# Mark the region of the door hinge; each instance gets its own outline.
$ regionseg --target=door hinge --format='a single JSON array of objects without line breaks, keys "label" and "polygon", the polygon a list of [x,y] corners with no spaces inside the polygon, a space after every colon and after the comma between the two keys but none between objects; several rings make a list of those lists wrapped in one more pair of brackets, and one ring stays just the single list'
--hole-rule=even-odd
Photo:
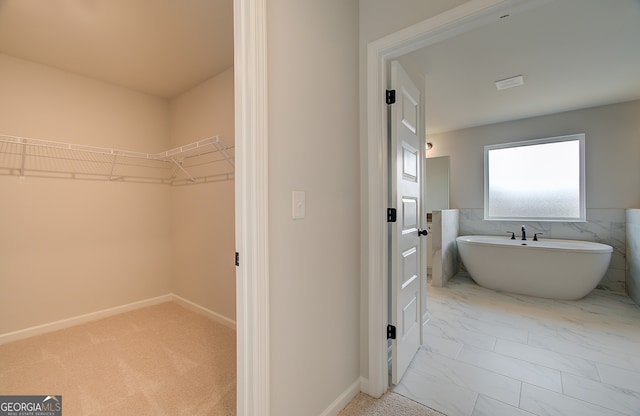
[{"label": "door hinge", "polygon": [[396,102],[396,90],[386,90],[386,104],[395,104]]},{"label": "door hinge", "polygon": [[240,266],[240,256],[238,252],[235,252],[235,266]]},{"label": "door hinge", "polygon": [[396,338],[396,327],[392,325],[389,324],[387,327],[387,339],[390,339],[395,340]]},{"label": "door hinge", "polygon": [[387,211],[387,222],[396,222],[397,218],[397,212],[395,208],[388,208]]}]

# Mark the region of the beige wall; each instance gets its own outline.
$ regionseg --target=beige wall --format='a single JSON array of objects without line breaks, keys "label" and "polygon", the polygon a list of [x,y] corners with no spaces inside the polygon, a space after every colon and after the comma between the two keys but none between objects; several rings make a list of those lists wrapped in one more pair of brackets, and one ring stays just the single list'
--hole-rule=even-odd
[{"label": "beige wall", "polygon": [[[165,187],[140,184],[30,178],[3,176],[0,180],[0,334],[170,293],[171,253],[169,195]],[[45,139],[145,151],[166,149],[168,142],[167,133],[168,105],[166,101],[47,67],[0,55],[0,133]]]},{"label": "beige wall", "polygon": [[165,100],[42,65],[0,54],[0,134],[15,135],[41,139],[116,148],[151,153],[167,150],[169,144],[168,133],[168,104]]},{"label": "beige wall", "polygon": [[170,100],[170,121],[169,125],[171,148],[216,135],[220,136],[226,144],[233,145],[234,141],[234,72],[232,67]]},{"label": "beige wall", "polygon": [[[235,321],[235,274],[234,257],[235,247],[234,224],[234,180],[175,187],[171,188],[172,235],[174,261],[172,289],[174,293]],[[216,135],[220,136],[226,145],[232,145],[234,137],[234,108],[233,67],[171,100],[170,107],[170,140],[173,147]],[[224,160],[219,168],[227,172],[230,168]]]},{"label": "beige wall", "polygon": [[[269,187],[271,414],[281,416],[318,415],[359,378],[359,230],[358,77],[358,5],[356,0],[274,0],[267,2],[269,126]],[[306,191],[306,218],[294,221],[291,216],[291,191]]]},{"label": "beige wall", "polygon": [[[234,235],[233,181],[171,188],[166,186],[147,184],[0,176],[0,334],[119,306],[173,292],[230,319],[235,319],[235,285],[233,259]],[[150,96],[81,76],[0,54],[0,134],[4,134],[145,152],[158,152],[216,134],[233,139],[233,69],[228,70],[171,101]]]},{"label": "beige wall", "polygon": [[[434,144],[429,156],[450,155],[450,191],[452,208],[483,208],[483,169],[485,145],[581,133],[586,133],[586,201],[588,209],[609,209],[632,208],[640,205],[640,193],[632,191],[640,188],[640,165],[637,158],[640,153],[640,101],[603,106],[466,129],[430,136],[429,140]],[[532,166],[526,161],[522,161],[525,168],[544,169],[544,166]]]}]

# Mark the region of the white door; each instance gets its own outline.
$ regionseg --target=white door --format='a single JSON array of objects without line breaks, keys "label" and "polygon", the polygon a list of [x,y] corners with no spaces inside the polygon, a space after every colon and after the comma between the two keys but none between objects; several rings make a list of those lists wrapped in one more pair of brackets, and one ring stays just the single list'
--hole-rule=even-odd
[{"label": "white door", "polygon": [[422,147],[420,117],[420,93],[399,63],[395,61],[391,64],[391,84],[390,89],[395,90],[395,104],[390,104],[389,120],[390,126],[389,173],[390,202],[397,210],[396,222],[391,224],[390,268],[391,312],[391,325],[396,326],[396,339],[392,341],[392,384],[398,384],[420,345],[421,318],[420,297],[422,267],[421,263],[422,241],[420,233],[421,213],[421,167]]}]

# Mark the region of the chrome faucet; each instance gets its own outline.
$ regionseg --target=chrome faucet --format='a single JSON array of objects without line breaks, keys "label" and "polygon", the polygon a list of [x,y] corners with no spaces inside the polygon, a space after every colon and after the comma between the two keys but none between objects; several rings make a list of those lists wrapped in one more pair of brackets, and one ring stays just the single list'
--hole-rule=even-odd
[{"label": "chrome faucet", "polygon": [[521,228],[522,236],[522,240],[526,240],[526,234],[525,227],[523,224]]}]

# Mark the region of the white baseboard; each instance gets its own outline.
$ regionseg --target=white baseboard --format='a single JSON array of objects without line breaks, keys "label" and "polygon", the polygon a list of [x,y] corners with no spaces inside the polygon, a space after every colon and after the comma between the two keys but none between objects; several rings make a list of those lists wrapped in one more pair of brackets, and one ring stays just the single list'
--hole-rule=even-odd
[{"label": "white baseboard", "polygon": [[167,302],[172,300],[172,295],[168,294],[152,298],[94,312],[45,324],[40,325],[4,334],[0,334],[0,344],[6,343],[66,328],[108,317],[141,308],[150,306],[161,303]]},{"label": "white baseboard", "polygon": [[320,416],[337,416],[361,390],[362,378],[361,376],[360,378],[347,388],[341,395],[337,397],[334,401]]},{"label": "white baseboard", "polygon": [[236,321],[217,313],[197,304],[179,296],[172,293],[172,299],[183,306],[197,313],[202,314],[215,321],[232,329],[236,330]]},{"label": "white baseboard", "polygon": [[369,379],[361,376],[360,379],[360,391],[371,396],[370,391]]},{"label": "white baseboard", "polygon": [[235,330],[236,328],[236,322],[230,319],[179,296],[172,293],[115,307],[53,322],[3,334],[0,334],[0,344],[11,342],[46,333],[58,330],[63,329],[134,310],[166,302],[174,301],[193,311],[204,315],[222,324]]}]

